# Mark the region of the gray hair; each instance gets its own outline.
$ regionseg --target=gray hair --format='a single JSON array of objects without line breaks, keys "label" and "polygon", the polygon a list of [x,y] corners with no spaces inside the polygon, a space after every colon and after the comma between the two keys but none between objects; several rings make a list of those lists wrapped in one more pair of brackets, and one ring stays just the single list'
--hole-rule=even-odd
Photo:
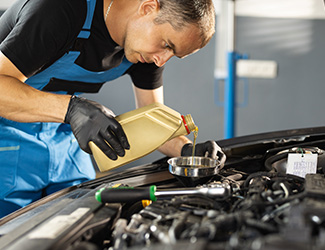
[{"label": "gray hair", "polygon": [[212,0],[157,0],[160,6],[160,10],[157,16],[154,21],[157,24],[170,23],[175,30],[181,30],[185,26],[189,24],[194,24],[200,29],[202,41],[201,48],[205,46],[214,34],[215,30],[215,12],[214,5]]}]

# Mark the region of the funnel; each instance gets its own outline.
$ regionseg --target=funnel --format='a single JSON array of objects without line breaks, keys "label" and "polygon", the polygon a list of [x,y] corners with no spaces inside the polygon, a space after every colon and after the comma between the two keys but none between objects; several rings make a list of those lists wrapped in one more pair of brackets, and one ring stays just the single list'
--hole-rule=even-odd
[{"label": "funnel", "polygon": [[168,160],[169,168],[169,172],[175,176],[184,186],[195,186],[200,184],[204,184],[214,177],[218,173],[220,169],[220,162],[214,159],[206,157],[188,156],[190,157],[175,157]]}]

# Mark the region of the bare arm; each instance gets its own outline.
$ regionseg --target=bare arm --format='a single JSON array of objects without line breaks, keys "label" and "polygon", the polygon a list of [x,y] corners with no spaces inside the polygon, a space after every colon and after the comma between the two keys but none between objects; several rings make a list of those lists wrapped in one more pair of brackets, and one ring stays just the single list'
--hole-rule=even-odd
[{"label": "bare arm", "polygon": [[27,79],[4,54],[0,50],[0,116],[12,120],[20,122],[63,122],[69,104],[70,96],[68,95],[60,95],[43,92],[36,89],[24,83]]},{"label": "bare arm", "polygon": [[[160,87],[156,89],[152,90],[146,90],[135,87],[134,86],[134,91],[136,103],[137,108],[145,106],[155,102],[163,103],[164,99],[163,98],[163,87]],[[192,142],[185,136],[181,136],[179,137],[173,138],[172,140],[168,141],[159,148],[158,150],[162,153],[170,157],[180,156],[181,154],[181,150],[184,144]]]}]

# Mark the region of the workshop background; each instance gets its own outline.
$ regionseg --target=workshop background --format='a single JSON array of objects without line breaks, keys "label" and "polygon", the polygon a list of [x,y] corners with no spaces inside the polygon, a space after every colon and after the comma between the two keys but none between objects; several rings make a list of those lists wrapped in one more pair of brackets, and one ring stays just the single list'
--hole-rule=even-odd
[{"label": "workshop background", "polygon": [[[289,129],[321,126],[325,125],[324,99],[325,91],[325,71],[322,63],[325,57],[325,13],[323,0],[229,0],[235,3],[235,51],[242,55],[247,55],[249,63],[241,65],[241,73],[247,77],[238,77],[236,84],[236,94],[235,125],[234,136],[238,136]],[[222,34],[229,32],[229,27],[223,27],[222,33],[220,29],[207,46],[195,54],[184,59],[172,58],[166,65],[164,76],[165,104],[183,114],[191,114],[199,129],[198,141],[219,140],[225,138],[224,94],[226,54],[221,45],[224,39]],[[105,85],[99,93],[84,95],[88,98],[99,102],[113,110],[117,115],[131,110],[135,108],[131,80],[127,75],[119,79]],[[163,156],[159,153],[155,152],[125,167],[148,163]],[[217,28],[220,23],[220,16],[225,13],[224,5],[227,0],[215,0],[217,16]],[[13,0],[0,0],[0,14],[13,3]],[[188,136],[193,140],[193,134]]]}]

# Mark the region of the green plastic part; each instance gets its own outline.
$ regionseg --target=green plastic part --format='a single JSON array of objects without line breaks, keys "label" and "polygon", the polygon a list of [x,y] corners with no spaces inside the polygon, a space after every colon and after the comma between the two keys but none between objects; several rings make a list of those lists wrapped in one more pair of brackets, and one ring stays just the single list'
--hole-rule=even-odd
[{"label": "green plastic part", "polygon": [[157,186],[153,185],[151,186],[150,187],[150,200],[155,201],[157,200],[156,195],[155,197],[156,187]]},{"label": "green plastic part", "polygon": [[100,189],[96,192],[95,197],[98,202],[102,203],[101,196],[101,192],[106,188],[102,188]]}]

